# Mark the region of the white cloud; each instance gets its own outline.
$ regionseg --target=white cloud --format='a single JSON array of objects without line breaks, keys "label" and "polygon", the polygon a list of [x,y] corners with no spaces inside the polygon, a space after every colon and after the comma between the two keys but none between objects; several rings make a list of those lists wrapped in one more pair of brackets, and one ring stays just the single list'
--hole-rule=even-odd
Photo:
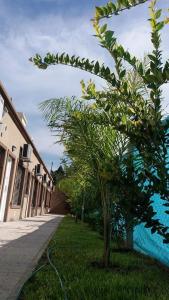
[{"label": "white cloud", "polygon": [[[14,29],[11,29],[5,39],[1,37],[0,52],[3,59],[1,65],[1,70],[3,70],[3,79],[6,84],[9,91],[16,99],[17,105],[22,106],[25,98],[27,103],[25,107],[26,112],[35,112],[37,103],[41,100],[55,96],[59,96],[80,94],[80,87],[79,83],[80,79],[84,77],[89,79],[91,76],[80,71],[69,69],[69,73],[65,71],[66,68],[62,66],[57,66],[49,68],[46,72],[35,68],[27,59],[38,52],[44,54],[49,51],[54,52],[58,51],[60,52],[67,51],[73,54],[78,54],[79,53],[83,56],[94,58],[100,57],[102,52],[91,40],[94,42],[93,38],[90,39],[90,30],[87,22],[82,23],[80,19],[75,21],[70,19],[69,21],[70,25],[64,22],[63,18],[55,16],[49,16],[47,17],[41,17],[34,20],[20,20],[15,23]],[[19,26],[21,22],[23,26]],[[76,24],[80,24],[78,28]]]},{"label": "white cloud", "polygon": [[[104,61],[111,66],[110,56],[104,49],[98,46],[98,43],[92,35],[93,31],[89,16],[79,15],[79,17],[73,18],[69,17],[65,18],[59,14],[46,14],[30,18],[23,16],[22,14],[12,13],[8,11],[3,1],[0,13],[1,18],[4,22],[4,30],[1,30],[0,39],[1,69],[1,79],[5,86],[8,92],[12,97],[17,110],[22,111],[32,116],[31,123],[36,118],[36,128],[31,127],[30,134],[34,136],[35,143],[40,151],[50,154],[57,152],[61,156],[63,152],[63,147],[58,145],[51,148],[54,140],[50,135],[45,126],[37,122],[40,117],[40,113],[37,106],[40,101],[54,97],[68,96],[75,95],[80,96],[81,92],[79,83],[82,78],[87,80],[93,76],[80,71],[61,66],[57,66],[51,67],[45,71],[40,70],[34,67],[28,60],[32,55],[38,52],[44,54],[47,52],[68,51],[71,55],[75,54],[94,59],[98,59],[102,62]],[[148,25],[144,23],[139,15],[139,19],[133,15],[132,24],[133,25],[129,26],[130,20],[120,17],[123,22],[118,24],[118,18],[114,18],[113,28],[117,28],[119,41],[121,42],[136,55],[141,56],[151,48],[149,30]],[[167,42],[163,43],[165,50],[165,55],[168,55],[168,34],[165,30],[164,37]],[[105,82],[95,77],[93,77],[101,88]],[[168,90],[165,86],[164,94],[165,98],[165,106],[167,101]],[[41,2],[47,0],[38,0]],[[56,1],[61,3],[61,0]]]},{"label": "white cloud", "polygon": [[[70,20],[66,23],[61,16],[51,16],[45,17],[38,17],[34,20],[23,19],[13,20],[14,26],[9,29],[8,33],[5,32],[5,36],[1,35],[0,40],[0,51],[2,59],[1,64],[1,69],[2,75],[1,79],[10,95],[12,96],[14,104],[18,111],[24,111],[30,118],[31,122],[36,123],[36,130],[31,123],[30,129],[30,133],[33,137],[36,145],[40,152],[51,155],[55,154],[60,157],[63,155],[63,146],[58,144],[54,145],[55,140],[47,130],[45,125],[42,125],[40,113],[38,107],[39,102],[53,97],[81,95],[80,82],[82,78],[88,79],[93,77],[81,71],[69,68],[69,72],[65,66],[54,66],[45,71],[40,70],[33,66],[28,60],[33,55],[38,52],[44,54],[48,51],[67,51],[78,54],[79,53],[83,56],[88,56],[93,59],[99,57],[102,51],[94,44],[90,43],[90,29],[87,22],[81,22],[81,19],[77,20]],[[102,84],[102,80],[96,80]],[[93,36],[91,39],[94,42]],[[37,120],[39,117],[39,123]]]},{"label": "white cloud", "polygon": [[63,157],[64,150],[64,146],[61,144],[55,142],[58,142],[58,138],[57,138],[51,134],[51,132],[46,128],[43,128],[34,130],[32,135],[33,141],[40,153],[52,154],[55,155],[60,158]]},{"label": "white cloud", "polygon": [[124,31],[123,32],[120,36],[119,40],[125,47],[127,49],[133,54],[137,56],[138,57],[143,58],[146,53],[152,50],[151,38],[150,33],[150,28],[144,23],[140,23],[142,24],[137,24],[134,26],[130,27]]}]

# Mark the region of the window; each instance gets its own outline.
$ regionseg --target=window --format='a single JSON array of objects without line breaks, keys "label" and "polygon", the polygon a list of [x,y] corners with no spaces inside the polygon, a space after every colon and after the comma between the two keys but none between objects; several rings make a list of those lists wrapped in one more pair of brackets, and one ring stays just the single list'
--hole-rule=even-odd
[{"label": "window", "polygon": [[43,185],[41,185],[41,189],[40,194],[38,206],[41,207],[42,202],[43,198],[43,192],[44,188],[43,190]]},{"label": "window", "polygon": [[22,197],[23,188],[25,172],[25,168],[24,168],[20,165],[18,165],[18,167],[16,175],[14,188],[13,199],[13,205],[21,205]]},{"label": "window", "polygon": [[4,163],[5,155],[5,151],[1,146],[0,148],[0,185],[1,185],[3,177],[2,175],[3,173]]},{"label": "window", "polygon": [[32,206],[35,207],[36,205],[37,196],[38,186],[38,182],[36,179],[34,185],[33,197],[32,202]]},{"label": "window", "polygon": [[29,191],[30,181],[30,172],[28,172],[27,177],[26,185],[25,192],[26,195],[29,195]]},{"label": "window", "polygon": [[45,187],[44,194],[44,205],[46,208],[47,198],[47,191]]},{"label": "window", "polygon": [[4,101],[1,95],[0,96],[0,122],[4,114]]},{"label": "window", "polygon": [[50,193],[47,189],[46,194],[45,203],[45,207],[49,207],[50,205]]}]

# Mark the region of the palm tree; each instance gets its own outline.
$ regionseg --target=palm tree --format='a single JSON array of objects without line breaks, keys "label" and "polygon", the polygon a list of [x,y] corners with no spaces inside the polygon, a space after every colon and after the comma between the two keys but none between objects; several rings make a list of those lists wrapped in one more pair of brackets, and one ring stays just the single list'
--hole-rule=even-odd
[{"label": "palm tree", "polygon": [[118,165],[123,156],[124,151],[126,151],[126,139],[110,126],[106,126],[95,123],[94,117],[98,113],[92,107],[92,105],[85,106],[82,102],[75,99],[61,99],[57,100],[50,100],[45,102],[41,105],[44,115],[53,131],[53,133],[60,137],[60,142],[63,142],[66,149],[66,153],[72,161],[77,161],[79,170],[85,166],[89,168],[97,181],[97,188],[99,192],[102,208],[104,223],[104,244],[103,263],[106,268],[110,263],[110,247],[112,231],[112,202],[116,200],[114,191],[113,180],[111,179],[118,177]]}]

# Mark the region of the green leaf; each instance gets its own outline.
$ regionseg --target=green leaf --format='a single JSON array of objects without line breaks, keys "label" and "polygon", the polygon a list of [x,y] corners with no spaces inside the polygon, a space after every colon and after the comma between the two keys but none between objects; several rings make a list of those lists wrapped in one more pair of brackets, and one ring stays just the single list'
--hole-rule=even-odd
[{"label": "green leaf", "polygon": [[62,53],[59,58],[59,62],[62,63],[63,62],[64,54],[66,53]]},{"label": "green leaf", "polygon": [[65,58],[65,62],[66,64],[69,63],[69,58],[68,53]]},{"label": "green leaf", "polygon": [[149,57],[151,61],[156,62],[157,59],[156,56],[149,54],[148,57]]},{"label": "green leaf", "polygon": [[100,33],[102,34],[106,31],[107,27],[107,24],[104,24],[100,29]]},{"label": "green leaf", "polygon": [[113,2],[109,2],[107,5],[113,10],[111,11],[116,11],[117,10],[116,6]]},{"label": "green leaf", "polygon": [[122,3],[124,7],[128,7],[129,5],[129,4],[128,0],[121,0],[121,4]]},{"label": "green leaf", "polygon": [[122,123],[125,124],[127,123],[127,119],[126,115],[123,115],[122,118]]},{"label": "green leaf", "polygon": [[162,9],[160,9],[156,11],[155,16],[156,19],[160,18],[162,13]]},{"label": "green leaf", "polygon": [[158,31],[162,30],[165,24],[164,22],[161,22],[157,24],[156,29]]},{"label": "green leaf", "polygon": [[156,228],[154,226],[151,230],[151,232],[153,235],[156,231]]},{"label": "green leaf", "polygon": [[114,31],[109,31],[111,30],[105,32],[105,41],[107,46],[110,47],[113,41],[114,41],[113,37],[114,33]]},{"label": "green leaf", "polygon": [[98,73],[100,69],[100,67],[98,61],[97,61],[94,68],[94,73],[97,74],[98,74]]},{"label": "green leaf", "polygon": [[104,15],[109,15],[111,12],[108,7],[107,8],[106,6],[102,8],[104,13]]},{"label": "green leaf", "polygon": [[119,75],[119,78],[122,79],[123,79],[126,73],[126,72],[125,68],[124,71],[123,69]]},{"label": "green leaf", "polygon": [[138,69],[139,74],[143,75],[143,65],[144,64],[140,63]]},{"label": "green leaf", "polygon": [[111,73],[109,68],[107,66],[105,70],[106,75],[110,75],[110,73]]},{"label": "green leaf", "polygon": [[97,7],[95,8],[96,10],[96,16],[103,16],[104,14],[104,12],[102,8],[101,7]]},{"label": "green leaf", "polygon": [[136,58],[134,56],[131,61],[131,64],[134,65],[136,64]]}]

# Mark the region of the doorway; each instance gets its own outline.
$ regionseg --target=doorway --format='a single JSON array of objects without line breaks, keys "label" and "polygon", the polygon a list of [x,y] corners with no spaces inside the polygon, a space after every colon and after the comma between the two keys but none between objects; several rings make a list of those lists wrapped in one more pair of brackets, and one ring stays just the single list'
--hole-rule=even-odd
[{"label": "doorway", "polygon": [[12,158],[9,156],[7,159],[6,169],[5,172],[4,177],[4,181],[2,191],[0,206],[0,221],[4,221],[5,210],[6,208],[7,198],[9,193],[10,187],[10,180],[12,168]]}]

